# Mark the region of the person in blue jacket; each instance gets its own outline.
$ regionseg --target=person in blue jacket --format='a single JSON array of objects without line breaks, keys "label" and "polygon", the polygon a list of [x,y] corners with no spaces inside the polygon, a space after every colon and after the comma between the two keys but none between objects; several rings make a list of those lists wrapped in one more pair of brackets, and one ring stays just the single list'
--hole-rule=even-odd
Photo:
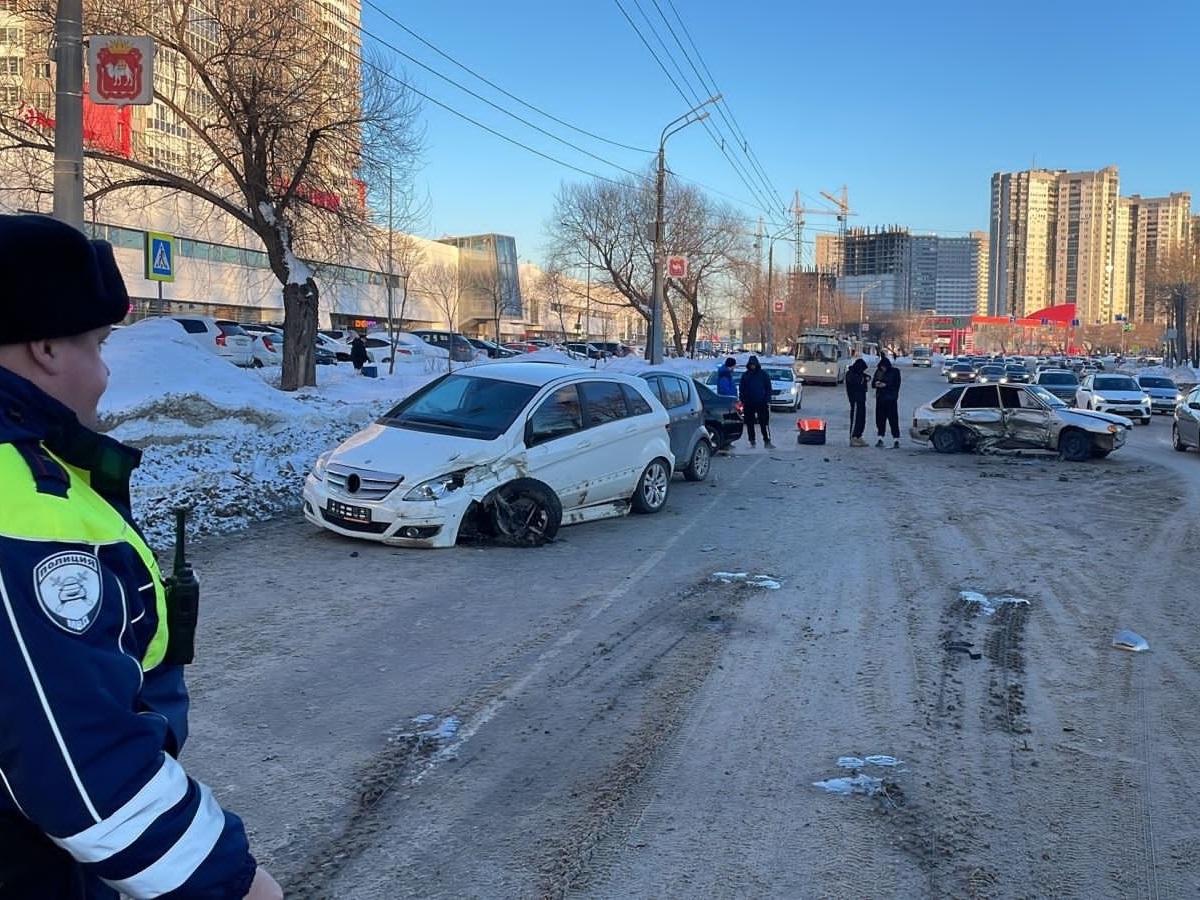
[{"label": "person in blue jacket", "polygon": [[100,352],[103,342],[129,309],[129,299],[110,245],[46,216],[0,214],[0,475],[0,898],[114,900],[118,897],[211,900],[280,900],[282,889],[251,855],[242,822],[221,807],[208,787],[190,778],[177,759],[186,737],[188,702],[178,650],[172,639],[164,579],[130,512],[129,479],[141,453],[97,432],[97,408],[110,374]]},{"label": "person in blue jacket", "polygon": [[775,449],[770,439],[769,423],[770,403],[772,395],[772,383],[769,375],[762,368],[756,355],[751,355],[748,360],[746,370],[739,381],[739,396],[742,401],[749,444],[752,449],[755,445],[755,423],[758,422],[765,449]]},{"label": "person in blue jacket", "polygon": [[717,371],[716,394],[723,396],[729,396],[734,397],[738,396],[738,389],[734,377],[734,373],[736,366],[736,358],[728,357]]}]

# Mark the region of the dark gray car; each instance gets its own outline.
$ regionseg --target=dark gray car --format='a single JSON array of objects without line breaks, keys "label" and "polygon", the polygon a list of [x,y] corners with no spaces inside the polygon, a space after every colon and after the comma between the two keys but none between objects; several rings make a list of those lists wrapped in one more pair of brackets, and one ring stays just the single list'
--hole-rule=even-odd
[{"label": "dark gray car", "polygon": [[1074,407],[1079,384],[1079,379],[1073,371],[1058,369],[1045,369],[1037,374],[1034,383],[1040,386],[1069,405]]},{"label": "dark gray car", "polygon": [[675,457],[675,468],[690,481],[702,481],[708,474],[714,449],[705,426],[704,408],[697,387],[690,378],[677,372],[663,369],[648,369],[638,374],[646,380],[667,411],[670,418],[670,436],[671,450]]}]

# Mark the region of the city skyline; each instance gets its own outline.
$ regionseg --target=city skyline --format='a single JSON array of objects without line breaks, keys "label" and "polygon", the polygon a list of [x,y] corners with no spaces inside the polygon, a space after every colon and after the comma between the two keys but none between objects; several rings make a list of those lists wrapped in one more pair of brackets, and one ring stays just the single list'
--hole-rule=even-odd
[{"label": "city skyline", "polygon": [[[1186,116],[1195,103],[1178,67],[1200,26],[1200,10],[1177,0],[1138,10],[1136,19],[1101,16],[1077,0],[1048,7],[1028,2],[1010,4],[1001,23],[986,26],[970,8],[938,0],[914,12],[871,0],[849,8],[765,2],[755,16],[733,16],[718,4],[666,5],[649,20],[631,3],[598,4],[580,22],[572,11],[544,2],[474,8],[461,20],[427,7],[394,14],[364,3],[365,43],[406,64],[410,83],[431,98],[425,102],[426,154],[415,188],[429,206],[428,235],[498,232],[516,236],[521,259],[537,260],[559,185],[650,170],[663,126],[719,90],[723,97],[706,120],[669,137],[665,146],[666,167],[678,177],[736,206],[751,231],[760,215],[783,222],[797,189],[804,209],[822,210],[806,216],[805,262],[811,262],[813,236],[836,230],[835,205],[824,196],[847,189],[852,225],[900,224],[919,234],[962,236],[989,228],[989,179],[994,172],[1041,168],[1090,171],[1119,166],[1124,194],[1157,197],[1200,188],[1199,124]],[[1127,41],[1131,24],[1153,41]],[[440,76],[480,94],[480,100]]]}]

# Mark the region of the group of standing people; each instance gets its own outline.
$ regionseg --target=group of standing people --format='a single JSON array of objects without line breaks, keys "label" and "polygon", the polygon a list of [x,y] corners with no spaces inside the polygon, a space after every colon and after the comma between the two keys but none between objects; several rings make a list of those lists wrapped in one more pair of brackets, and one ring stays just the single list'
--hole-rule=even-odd
[{"label": "group of standing people", "polygon": [[746,368],[739,379],[735,378],[736,358],[728,357],[717,372],[717,394],[725,396],[736,396],[742,401],[749,446],[756,447],[755,427],[757,423],[765,449],[775,449],[770,437],[770,403],[772,395],[772,383],[769,374],[762,368],[757,356],[750,355]]},{"label": "group of standing people", "polygon": [[868,388],[872,386],[875,391],[875,424],[878,437],[875,446],[881,448],[885,446],[885,432],[890,428],[894,448],[900,448],[898,401],[901,379],[901,374],[886,354],[881,353],[879,362],[873,374],[867,375],[868,364],[860,355],[847,370],[845,386],[850,405],[851,417],[851,430],[850,447],[864,447],[868,444],[863,438],[866,422],[866,404]]}]

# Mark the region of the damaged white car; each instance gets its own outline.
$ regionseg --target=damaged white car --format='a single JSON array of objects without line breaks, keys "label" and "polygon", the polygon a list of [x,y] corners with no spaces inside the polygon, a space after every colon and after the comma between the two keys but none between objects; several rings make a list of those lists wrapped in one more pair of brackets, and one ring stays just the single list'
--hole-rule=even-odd
[{"label": "damaged white car", "polygon": [[303,510],[307,520],[338,534],[407,547],[443,548],[453,546],[462,535],[479,536],[509,544],[533,546],[553,539],[560,526],[637,512],[654,513],[665,505],[675,462],[669,444],[668,415],[644,379],[616,373],[535,362],[503,362],[460,369],[421,388],[337,448],[321,455],[303,485]]},{"label": "damaged white car", "polygon": [[930,443],[938,452],[947,453],[983,449],[1033,449],[1055,451],[1068,460],[1102,458],[1122,446],[1134,424],[1124,417],[1096,411],[1074,409],[1038,384],[969,384],[953,386],[938,397],[915,410],[910,435],[914,441]]}]

